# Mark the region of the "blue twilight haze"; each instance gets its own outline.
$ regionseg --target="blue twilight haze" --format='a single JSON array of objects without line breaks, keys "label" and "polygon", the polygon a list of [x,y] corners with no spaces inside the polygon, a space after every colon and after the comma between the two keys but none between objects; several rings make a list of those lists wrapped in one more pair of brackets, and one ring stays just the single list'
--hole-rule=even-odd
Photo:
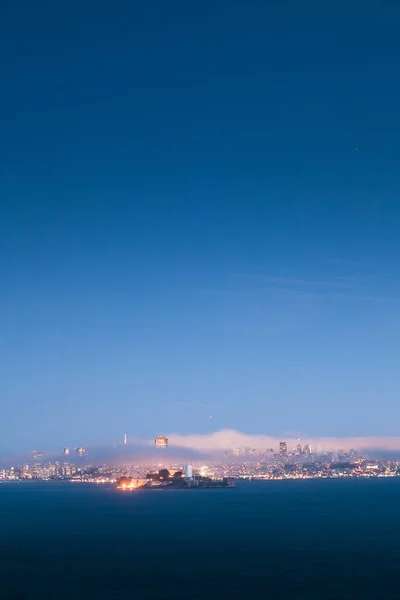
[{"label": "blue twilight haze", "polygon": [[135,438],[150,439],[159,434],[206,434],[225,429],[270,436],[391,437],[399,436],[400,350],[400,3],[387,0],[339,1],[255,0],[188,2],[93,2],[6,2],[0,8],[0,66],[3,84],[0,99],[0,365],[0,452],[79,446],[122,438],[124,432]]}]

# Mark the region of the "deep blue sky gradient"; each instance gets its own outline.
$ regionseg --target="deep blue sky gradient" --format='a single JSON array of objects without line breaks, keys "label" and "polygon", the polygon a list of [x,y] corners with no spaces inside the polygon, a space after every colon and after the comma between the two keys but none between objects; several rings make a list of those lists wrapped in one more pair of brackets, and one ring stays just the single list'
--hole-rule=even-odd
[{"label": "deep blue sky gradient", "polygon": [[223,428],[276,435],[291,431],[307,435],[398,435],[400,418],[398,358],[400,354],[400,108],[400,4],[387,0],[335,2],[290,1],[136,2],[6,2],[0,6],[0,71],[3,84],[0,99],[0,365],[0,451],[83,444],[130,435],[149,439],[159,433],[207,432]]}]

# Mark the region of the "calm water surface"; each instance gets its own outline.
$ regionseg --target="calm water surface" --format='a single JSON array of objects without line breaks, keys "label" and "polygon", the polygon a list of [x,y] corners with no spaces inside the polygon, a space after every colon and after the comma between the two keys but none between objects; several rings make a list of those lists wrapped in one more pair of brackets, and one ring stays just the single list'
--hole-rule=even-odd
[{"label": "calm water surface", "polygon": [[258,482],[240,483],[235,490],[152,491],[120,492],[111,487],[74,484],[0,484],[0,600],[75,599],[162,600],[199,599],[342,599],[379,600],[400,598],[400,478],[372,480]]}]

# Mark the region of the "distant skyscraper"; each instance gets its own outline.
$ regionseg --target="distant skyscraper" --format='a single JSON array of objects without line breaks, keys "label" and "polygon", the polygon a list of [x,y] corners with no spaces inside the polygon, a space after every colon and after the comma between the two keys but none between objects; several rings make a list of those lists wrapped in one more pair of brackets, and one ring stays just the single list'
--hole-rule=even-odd
[{"label": "distant skyscraper", "polygon": [[280,442],[279,447],[279,454],[282,456],[286,456],[287,454],[287,443],[285,442]]},{"label": "distant skyscraper", "polygon": [[299,442],[296,447],[296,453],[297,455],[301,455],[302,453],[302,448],[300,442]]},{"label": "distant skyscraper", "polygon": [[233,455],[235,456],[239,456],[240,454],[240,448],[238,447],[233,447]]},{"label": "distant skyscraper", "polygon": [[193,470],[191,465],[186,465],[185,470],[185,478],[190,479],[192,478],[193,474]]},{"label": "distant skyscraper", "polygon": [[157,436],[155,439],[155,443],[156,447],[161,448],[166,448],[168,445],[168,439],[164,436]]},{"label": "distant skyscraper", "polygon": [[124,445],[128,444],[127,443],[127,433],[124,433]]},{"label": "distant skyscraper", "polygon": [[71,453],[70,452],[69,448],[65,447],[63,451],[63,454],[67,456]]},{"label": "distant skyscraper", "polygon": [[310,455],[311,453],[311,446],[309,444],[305,444],[304,447],[303,451],[304,455]]}]

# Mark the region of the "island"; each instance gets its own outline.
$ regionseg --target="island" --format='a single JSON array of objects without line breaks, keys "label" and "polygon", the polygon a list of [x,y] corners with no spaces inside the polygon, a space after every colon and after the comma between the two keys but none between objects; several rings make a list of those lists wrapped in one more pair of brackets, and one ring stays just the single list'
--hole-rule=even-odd
[{"label": "island", "polygon": [[122,476],[117,481],[117,487],[122,490],[143,489],[195,489],[235,488],[235,480],[231,477],[225,477],[221,479],[214,479],[204,476],[192,474],[191,471],[184,473],[181,471],[176,471],[172,473],[167,469],[161,469],[157,472],[148,474],[145,479],[137,479],[130,477]]}]

